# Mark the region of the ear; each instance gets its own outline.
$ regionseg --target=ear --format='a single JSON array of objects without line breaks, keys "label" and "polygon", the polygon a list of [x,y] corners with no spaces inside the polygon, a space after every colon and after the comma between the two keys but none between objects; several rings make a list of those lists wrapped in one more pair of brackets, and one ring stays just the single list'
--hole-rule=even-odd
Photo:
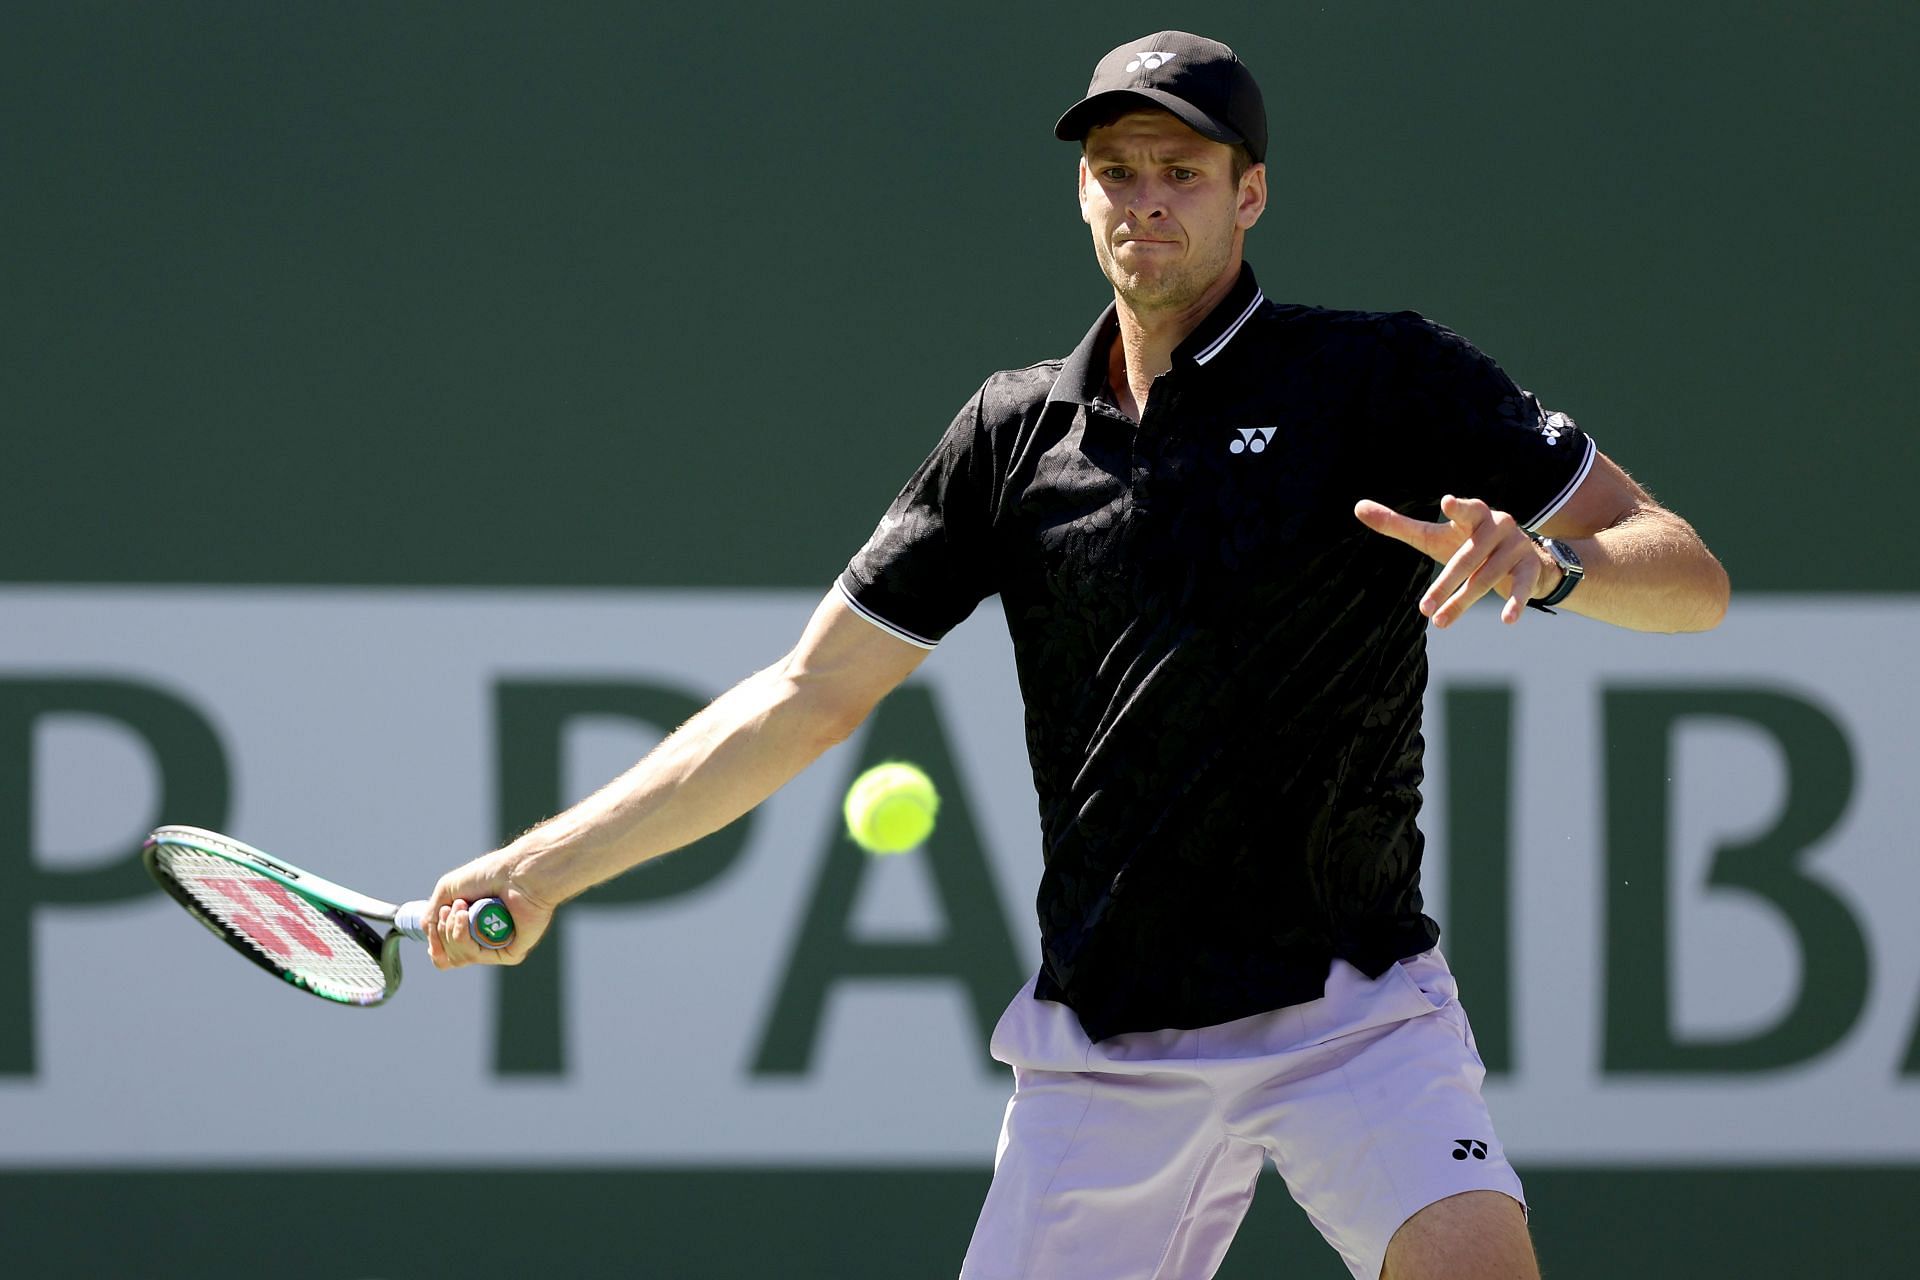
[{"label": "ear", "polygon": [[1236,213],[1236,227],[1243,232],[1251,229],[1260,218],[1266,206],[1268,195],[1266,166],[1262,163],[1252,165],[1241,178]]},{"label": "ear", "polygon": [[1076,173],[1076,193],[1083,222],[1089,222],[1088,192],[1091,177],[1084,152],[1078,161]]}]

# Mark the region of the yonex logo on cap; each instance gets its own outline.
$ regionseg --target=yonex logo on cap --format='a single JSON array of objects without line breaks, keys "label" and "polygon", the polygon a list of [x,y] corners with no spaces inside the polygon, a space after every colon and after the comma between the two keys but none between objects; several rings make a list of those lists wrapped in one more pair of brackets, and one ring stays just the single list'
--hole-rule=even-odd
[{"label": "yonex logo on cap", "polygon": [[1229,450],[1233,455],[1249,452],[1257,454],[1264,452],[1278,427],[1269,426],[1256,428],[1236,428],[1239,438],[1230,443]]},{"label": "yonex logo on cap", "polygon": [[1156,70],[1177,56],[1176,52],[1152,51],[1142,51],[1127,63],[1124,69],[1127,73],[1137,72],[1143,68],[1150,70]]}]

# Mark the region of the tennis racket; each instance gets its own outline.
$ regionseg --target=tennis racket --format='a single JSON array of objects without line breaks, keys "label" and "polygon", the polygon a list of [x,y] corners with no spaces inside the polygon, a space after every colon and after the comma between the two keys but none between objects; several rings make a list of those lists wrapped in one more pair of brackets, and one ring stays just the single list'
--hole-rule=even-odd
[{"label": "tennis racket", "polygon": [[[160,885],[195,918],[252,962],[295,987],[335,1002],[366,1006],[384,1003],[400,985],[399,937],[425,941],[423,918],[430,903],[420,899],[397,905],[363,895],[284,862],[223,834],[188,826],[162,826],[148,836],[143,847],[143,864]],[[516,930],[510,912],[498,899],[490,898],[471,904],[469,930],[477,943],[492,950],[506,947]],[[384,937],[369,921],[394,926]]]}]

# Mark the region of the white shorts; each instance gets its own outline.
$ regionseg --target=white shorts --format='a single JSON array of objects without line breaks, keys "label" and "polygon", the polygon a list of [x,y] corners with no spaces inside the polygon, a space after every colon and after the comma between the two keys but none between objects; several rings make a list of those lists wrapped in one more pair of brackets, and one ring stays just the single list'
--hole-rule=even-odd
[{"label": "white shorts", "polygon": [[1393,1232],[1420,1208],[1466,1190],[1497,1189],[1525,1205],[1520,1182],[1505,1157],[1479,1090],[1484,1073],[1450,970],[1437,949],[1401,962],[1373,981],[1343,961],[1334,961],[1322,999],[1206,1028],[1121,1034],[1093,1045],[1066,1005],[1033,999],[1031,981],[1004,1013],[992,1037],[992,1055],[1014,1068],[1015,1084],[999,1140],[994,1177],[965,1259],[961,1280],[1197,1280],[1214,1275],[1252,1198],[1264,1159],[1272,1159],[1294,1198],[1357,1278],[1378,1280]]}]

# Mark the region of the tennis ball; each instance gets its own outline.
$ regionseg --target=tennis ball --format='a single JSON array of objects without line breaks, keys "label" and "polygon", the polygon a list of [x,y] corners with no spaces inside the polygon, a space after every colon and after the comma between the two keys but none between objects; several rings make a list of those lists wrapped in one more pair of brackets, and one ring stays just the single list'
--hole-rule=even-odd
[{"label": "tennis ball", "polygon": [[887,762],[868,769],[855,780],[846,795],[843,810],[849,834],[860,847],[873,854],[895,854],[918,847],[931,835],[939,803],[938,793],[929,777],[919,767],[903,762]]}]

